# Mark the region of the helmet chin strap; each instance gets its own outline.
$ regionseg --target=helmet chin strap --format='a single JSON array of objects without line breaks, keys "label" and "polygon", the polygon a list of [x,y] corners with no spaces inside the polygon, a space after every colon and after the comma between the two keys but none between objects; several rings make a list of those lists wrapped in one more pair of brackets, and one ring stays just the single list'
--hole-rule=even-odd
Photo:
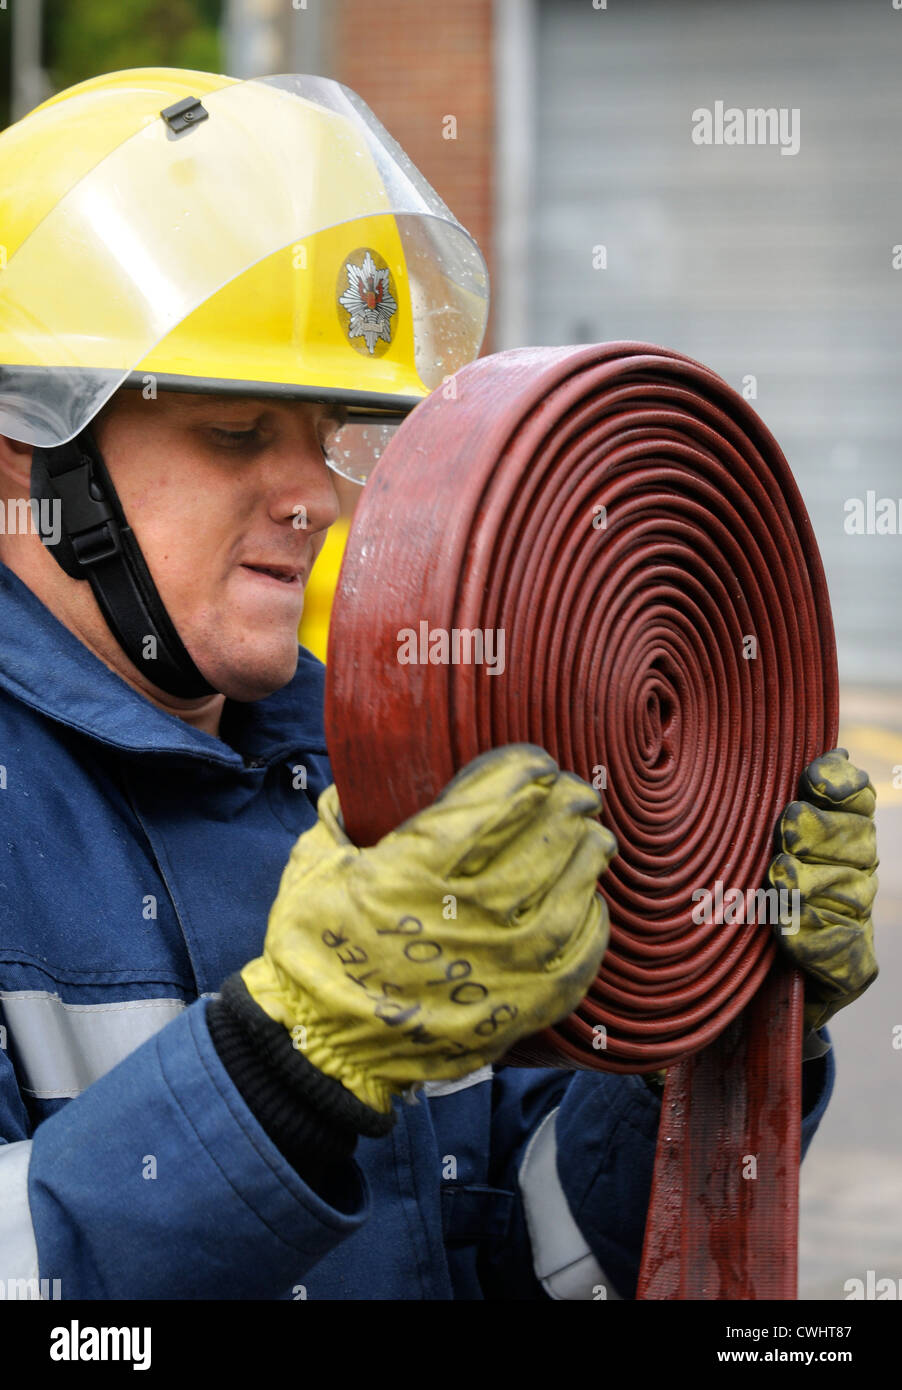
[{"label": "helmet chin strap", "polygon": [[[71,441],[49,449],[34,448],[31,476],[31,494],[33,501],[50,503],[49,514],[60,521],[60,533],[41,530],[42,541],[64,571],[73,578],[89,582],[106,623],[132,664],[160,689],[176,697],[194,698],[215,693],[187,652],[163,604],[135,536],[128,523],[104,461],[89,428]],[[33,508],[36,520],[43,515],[40,505]]]}]

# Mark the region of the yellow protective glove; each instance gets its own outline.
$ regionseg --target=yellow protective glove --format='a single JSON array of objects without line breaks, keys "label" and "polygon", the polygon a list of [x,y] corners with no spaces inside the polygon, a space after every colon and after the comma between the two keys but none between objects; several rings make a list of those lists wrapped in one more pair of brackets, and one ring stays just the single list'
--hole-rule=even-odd
[{"label": "yellow protective glove", "polygon": [[584,998],[609,940],[608,914],[595,883],[616,851],[616,840],[596,819],[601,799],[584,781],[560,769],[544,751],[531,745],[513,745],[479,756],[451,781],[434,803],[368,849],[355,848],[344,832],[334,785],[319,797],[317,824],[296,842],[271,911],[263,954],[240,972],[249,992],[269,1016],[294,1032],[308,1060],[377,1111],[390,1112],[392,1097],[427,1079],[456,1079],[503,1055],[518,1039],[561,1020]]},{"label": "yellow protective glove", "polygon": [[874,952],[871,911],[878,884],[875,828],[873,821],[876,796],[867,774],[850,763],[846,750],[837,748],[814,760],[801,775],[798,800],[791,802],[776,830],[780,852],[769,867],[768,880],[776,889],[799,890],[798,930],[787,934],[786,925],[777,928],[778,941],[805,974],[805,1032],[821,1028],[838,1010],[857,999],[877,977],[878,967]]}]

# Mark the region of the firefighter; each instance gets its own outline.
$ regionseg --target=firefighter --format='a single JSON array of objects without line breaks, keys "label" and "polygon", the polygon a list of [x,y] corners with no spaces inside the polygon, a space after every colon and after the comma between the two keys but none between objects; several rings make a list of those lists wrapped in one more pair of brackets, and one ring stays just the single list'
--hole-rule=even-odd
[{"label": "firefighter", "polygon": [[[0,137],[0,224],[5,238],[0,329],[0,469],[9,504],[0,549],[0,803],[4,826],[0,945],[0,1280],[41,1280],[64,1298],[615,1298],[634,1294],[661,1100],[641,1076],[492,1067],[517,1039],[565,1016],[582,997],[605,951],[609,922],[595,883],[616,851],[594,791],[531,745],[494,750],[463,769],[432,805],[366,851],[347,841],[323,735],[323,665],[296,642],[305,583],[337,509],[333,471],[362,480],[403,414],[479,349],[488,305],[483,261],[471,240],[355,94],[327,79],[288,77],[242,82],[192,71],[138,70],[98,78],[55,96]],[[873,790],[838,750],[811,765],[807,795],[786,810],[774,875],[804,891],[801,931],[784,942],[809,974],[802,1153],[828,1104],[834,1069],[825,1021],[872,980]]]}]

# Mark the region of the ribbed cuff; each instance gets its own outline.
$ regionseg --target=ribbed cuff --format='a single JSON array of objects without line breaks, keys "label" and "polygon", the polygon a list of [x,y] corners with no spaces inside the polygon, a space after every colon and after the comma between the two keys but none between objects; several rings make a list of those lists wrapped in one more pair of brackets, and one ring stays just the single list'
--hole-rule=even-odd
[{"label": "ribbed cuff", "polygon": [[211,1037],[220,1059],[255,1118],[300,1176],[318,1191],[328,1180],[329,1174],[351,1158],[359,1135],[378,1137],[389,1133],[395,1121],[395,1114],[382,1115],[363,1103],[337,1081],[325,1075],[296,1049],[286,1027],[270,1018],[249,993],[241,975],[237,973],[224,982],[220,996],[208,1005],[206,1016]]}]

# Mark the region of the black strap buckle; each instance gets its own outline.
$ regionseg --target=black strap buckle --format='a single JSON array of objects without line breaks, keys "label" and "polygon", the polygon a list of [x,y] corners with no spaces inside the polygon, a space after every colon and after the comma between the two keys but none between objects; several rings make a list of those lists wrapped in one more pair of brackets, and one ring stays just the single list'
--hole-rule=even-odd
[{"label": "black strap buckle", "polygon": [[79,564],[86,568],[120,553],[121,547],[119,524],[103,492],[94,479],[92,460],[83,454],[77,467],[52,477],[52,486],[62,504],[68,538]]},{"label": "black strap buckle", "polygon": [[120,553],[121,547],[119,528],[116,520],[112,518],[100,526],[78,535],[70,536],[72,547],[81,565],[86,568]]}]

